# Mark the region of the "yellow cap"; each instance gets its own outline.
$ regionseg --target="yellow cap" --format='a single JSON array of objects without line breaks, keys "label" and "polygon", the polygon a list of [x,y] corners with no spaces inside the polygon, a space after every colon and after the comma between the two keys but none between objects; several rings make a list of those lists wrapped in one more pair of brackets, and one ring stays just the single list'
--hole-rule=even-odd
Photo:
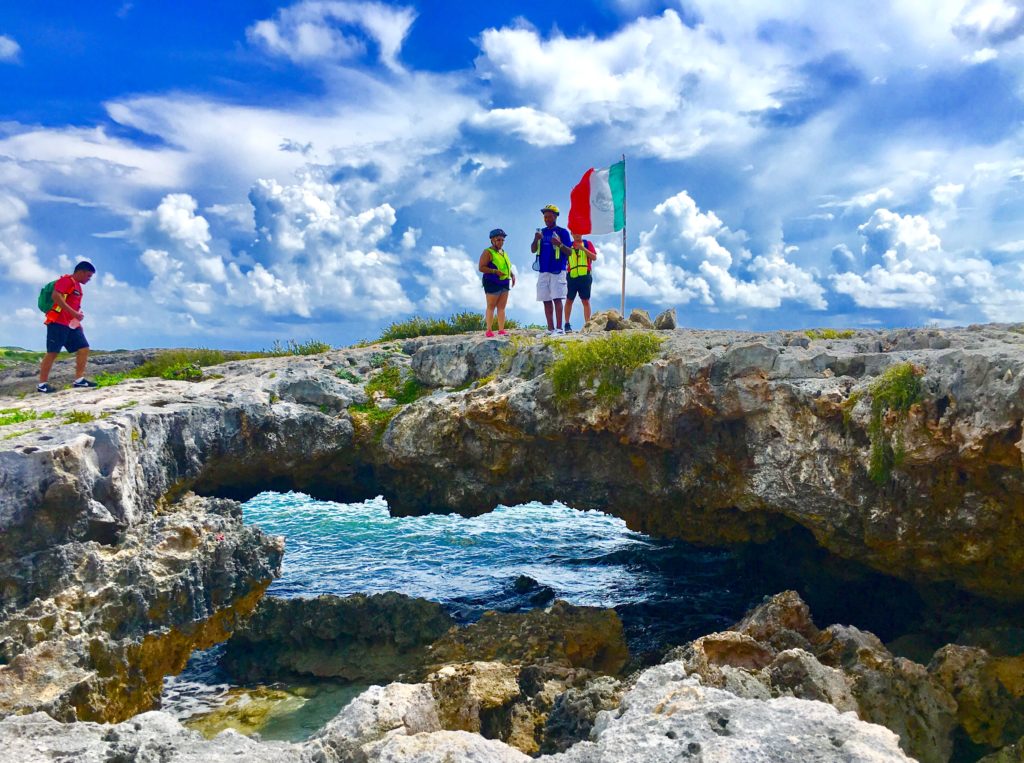
[{"label": "yellow cap", "polygon": [[541,213],[549,211],[553,212],[556,216],[560,214],[560,210],[555,204],[549,204],[541,209]]}]

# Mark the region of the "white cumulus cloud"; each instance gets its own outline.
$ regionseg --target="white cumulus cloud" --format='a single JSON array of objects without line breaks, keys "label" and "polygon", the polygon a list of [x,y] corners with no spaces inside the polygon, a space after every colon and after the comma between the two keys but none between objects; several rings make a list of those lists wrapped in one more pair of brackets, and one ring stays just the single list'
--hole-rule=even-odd
[{"label": "white cumulus cloud", "polygon": [[415,9],[408,7],[396,7],[376,2],[350,2],[346,0],[306,0],[278,11],[274,18],[262,20],[252,25],[247,31],[248,38],[271,53],[302,63],[317,61],[345,61],[361,55],[366,49],[361,35],[366,35],[378,45],[380,61],[391,70],[401,70],[398,58],[404,40],[416,17]]},{"label": "white cumulus cloud", "polygon": [[515,135],[527,143],[537,146],[555,146],[571,144],[576,139],[568,126],[556,116],[528,107],[493,109],[485,113],[475,115],[469,120],[471,125],[484,130]]},{"label": "white cumulus cloud", "polygon": [[28,208],[21,199],[6,193],[0,193],[0,265],[6,278],[18,282],[42,285],[52,279],[51,273],[43,267],[36,255],[36,247],[26,240],[27,233],[22,222],[28,217]]},{"label": "white cumulus cloud", "polygon": [[21,49],[19,44],[12,37],[5,35],[0,35],[0,62],[18,62]]}]

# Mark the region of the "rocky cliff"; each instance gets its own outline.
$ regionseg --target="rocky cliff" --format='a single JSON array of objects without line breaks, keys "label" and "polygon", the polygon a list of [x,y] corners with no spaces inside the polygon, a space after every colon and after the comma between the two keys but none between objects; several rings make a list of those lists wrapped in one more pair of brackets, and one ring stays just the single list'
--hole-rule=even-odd
[{"label": "rocky cliff", "polygon": [[[811,339],[802,334],[687,331],[625,332],[663,339],[653,358],[623,376],[621,390],[611,395],[582,378],[569,397],[557,394],[549,370],[568,346],[603,340],[604,333],[547,341],[526,332],[490,341],[481,336],[434,337],[308,356],[232,362],[209,370],[199,383],[141,379],[98,390],[77,390],[4,402],[0,444],[0,573],[2,600],[0,688],[6,713],[44,708],[61,717],[120,719],[151,704],[156,677],[179,668],[189,648],[225,637],[238,613],[252,607],[280,561],[278,543],[242,526],[234,504],[183,498],[190,490],[208,497],[243,498],[265,489],[302,489],[318,497],[347,500],[384,494],[398,514],[433,511],[486,512],[499,503],[554,499],[623,516],[635,529],[707,543],[746,543],[801,526],[833,553],[916,582],[949,581],[966,590],[1013,602],[1024,598],[1024,480],[1021,421],[1024,416],[1024,334],[1009,325],[953,330],[860,332],[846,339]],[[54,690],[52,665],[64,666]]]}]

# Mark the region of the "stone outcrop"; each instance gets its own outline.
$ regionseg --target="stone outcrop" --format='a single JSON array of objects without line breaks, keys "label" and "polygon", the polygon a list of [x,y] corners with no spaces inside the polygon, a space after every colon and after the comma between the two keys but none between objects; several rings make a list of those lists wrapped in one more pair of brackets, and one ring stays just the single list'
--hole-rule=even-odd
[{"label": "stone outcrop", "polygon": [[418,673],[424,664],[427,647],[455,624],[438,603],[389,592],[370,596],[360,595],[341,597],[325,595],[311,599],[264,598],[251,619],[228,640],[221,665],[239,680],[248,683],[306,677],[337,678],[358,683],[388,683],[407,673]]},{"label": "stone outcrop", "polygon": [[282,540],[241,525],[241,507],[234,501],[191,496],[125,531],[116,544],[107,546],[94,542],[72,542],[10,561],[0,567],[4,617],[0,625],[0,715],[44,709],[58,719],[118,721],[155,706],[164,676],[181,671],[192,652],[225,640],[240,620],[249,615],[267,586],[279,572],[283,549]]},{"label": "stone outcrop", "polygon": [[467,628],[453,629],[430,647],[428,660],[437,665],[474,661],[497,661],[525,665],[539,663],[550,663],[611,674],[617,673],[626,664],[628,653],[620,620],[614,610],[574,606],[558,599],[549,610],[536,610],[521,614],[488,612],[475,624]]},{"label": "stone outcrop", "polygon": [[[616,513],[638,530],[705,543],[736,543],[759,540],[799,524],[832,552],[913,581],[952,581],[962,588],[1011,601],[1024,599],[1022,437],[1024,406],[1024,335],[1004,325],[964,329],[859,332],[849,339],[812,339],[801,334],[666,330],[660,356],[631,374],[619,399],[601,405],[585,391],[571,406],[558,403],[543,372],[557,353],[525,331],[501,341],[480,336],[434,337],[310,356],[237,361],[212,369],[218,377],[195,383],[140,379],[101,390],[63,392],[42,400],[10,401],[11,408],[56,416],[27,423],[22,434],[0,441],[0,468],[7,477],[0,495],[0,557],[24,553],[72,540],[106,540],[148,515],[156,503],[190,488],[204,494],[241,498],[267,488],[296,488],[327,499],[358,500],[383,493],[397,514],[450,511],[477,515],[501,503],[556,499]],[[385,427],[359,436],[351,404],[367,404],[363,383],[387,363],[409,370],[426,386],[461,387],[475,375],[499,372],[497,379],[472,389],[436,392],[400,409]],[[900,464],[871,478],[871,386],[886,369],[907,362],[920,371],[921,398],[904,415],[883,419],[884,434],[900,445]],[[86,423],[62,423],[72,410],[96,417]],[[580,466],[571,472],[557,466],[569,460]],[[563,341],[593,341],[586,334]]]},{"label": "stone outcrop", "polygon": [[836,760],[911,761],[899,748],[896,735],[880,726],[868,724],[825,704],[787,697],[764,700],[744,699],[725,691],[703,686],[695,678],[688,678],[685,666],[675,661],[647,670],[624,697],[618,711],[600,713],[592,735],[593,741],[581,742],[560,755],[551,756],[552,763],[583,763],[637,760],[639,750],[643,760],[657,763],[687,759],[733,761],[831,761]]}]

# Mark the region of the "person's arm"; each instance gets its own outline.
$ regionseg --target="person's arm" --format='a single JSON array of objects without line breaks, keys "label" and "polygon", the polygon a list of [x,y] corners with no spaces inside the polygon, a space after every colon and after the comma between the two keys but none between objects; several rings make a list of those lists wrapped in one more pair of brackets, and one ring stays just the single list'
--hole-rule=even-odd
[{"label": "person's arm", "polygon": [[482,253],[479,260],[478,267],[479,272],[486,274],[500,273],[497,269],[492,267],[492,262],[489,250],[485,249]]},{"label": "person's arm", "polygon": [[66,301],[65,296],[55,289],[53,293],[54,299],[57,305],[61,308],[61,312],[66,312],[71,315],[74,319],[80,320],[84,317],[84,313],[77,311],[70,307]]},{"label": "person's arm", "polygon": [[539,253],[539,248],[542,238],[542,232],[538,229],[535,234],[535,237],[531,245],[530,249],[531,253]]}]

